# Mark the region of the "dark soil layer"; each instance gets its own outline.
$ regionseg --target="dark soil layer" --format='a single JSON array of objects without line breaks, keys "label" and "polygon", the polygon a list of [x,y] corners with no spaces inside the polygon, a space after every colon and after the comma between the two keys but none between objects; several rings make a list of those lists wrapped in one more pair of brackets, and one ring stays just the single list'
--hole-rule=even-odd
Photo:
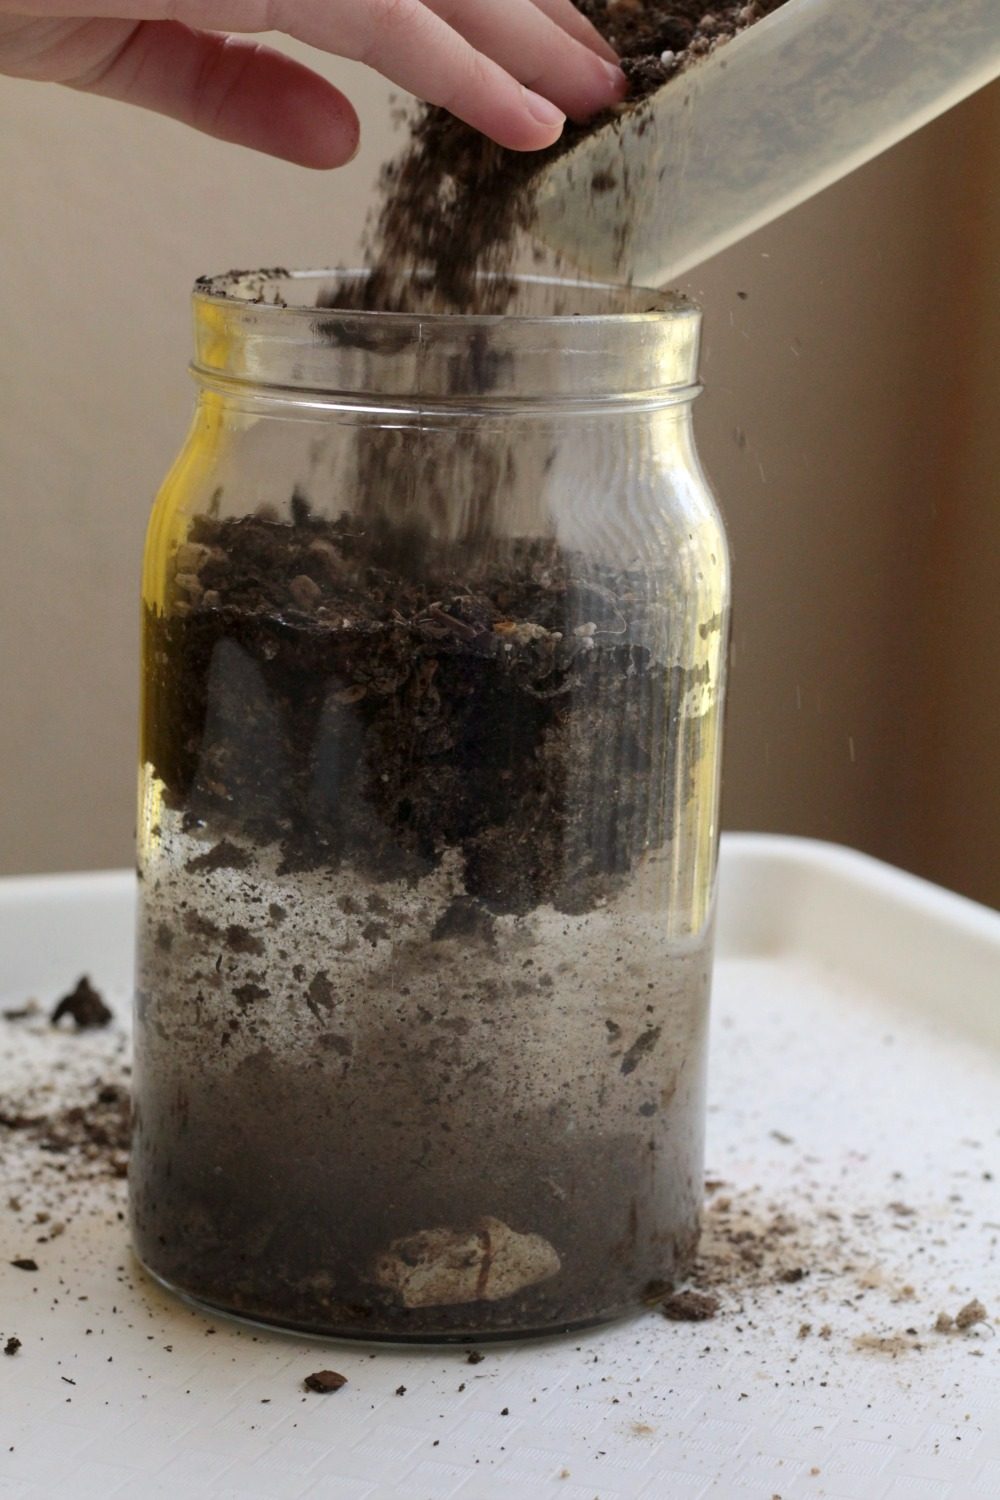
[{"label": "dark soil layer", "polygon": [[[669,732],[691,674],[653,660],[647,616],[648,582],[561,554],[548,542],[505,545],[471,577],[468,549],[381,532],[377,523],[302,517],[291,527],[257,517],[220,521],[200,517],[179,557],[179,605],[171,614],[148,613],[145,754],[175,807],[221,834],[230,826],[261,842],[280,842],[286,870],[349,862],[373,878],[391,880],[428,871],[451,849],[461,850],[467,894],[491,912],[525,912],[545,902],[576,913],[611,895],[639,856],[667,840],[676,745]],[[650,753],[666,741],[667,756]]]},{"label": "dark soil layer", "polygon": [[[484,1110],[476,1138],[454,1136],[446,1153],[408,1121],[371,1120],[352,1130],[336,1094],[298,1069],[289,1075],[261,1057],[251,1077],[236,1077],[230,1091],[189,1092],[180,1078],[151,1090],[146,1106],[162,1127],[176,1100],[185,1099],[184,1128],[138,1130],[133,1167],[132,1212],[135,1249],[160,1278],[214,1307],[302,1330],[379,1339],[501,1337],[596,1323],[637,1309],[649,1284],[685,1275],[696,1248],[700,1181],[680,1181],[674,1157],[691,1148],[658,1132],[660,1150],[643,1153],[635,1138],[569,1140],[560,1122],[537,1118],[516,1131],[501,1112]],[[372,1265],[389,1242],[433,1225],[473,1225],[495,1215],[515,1231],[540,1235],[561,1251],[560,1274],[499,1299],[409,1308],[373,1282]],[[261,1117],[275,1121],[274,1131],[262,1132]],[[663,1226],[684,1224],[684,1232],[665,1232]]]},{"label": "dark soil layer", "polygon": [[618,51],[632,90],[626,104],[581,126],[568,122],[560,141],[547,151],[526,154],[504,150],[442,110],[420,105],[410,121],[408,142],[383,171],[380,186],[382,202],[371,234],[370,258],[375,273],[364,292],[365,305],[371,308],[407,307],[414,286],[399,276],[420,267],[430,272],[431,295],[421,289],[420,306],[464,312],[501,312],[510,298],[506,278],[511,269],[519,235],[530,229],[533,215],[533,185],[541,169],[589,135],[618,118],[730,38],[779,7],[785,0],[726,0],[710,5],[703,0],[577,0],[578,7]]}]

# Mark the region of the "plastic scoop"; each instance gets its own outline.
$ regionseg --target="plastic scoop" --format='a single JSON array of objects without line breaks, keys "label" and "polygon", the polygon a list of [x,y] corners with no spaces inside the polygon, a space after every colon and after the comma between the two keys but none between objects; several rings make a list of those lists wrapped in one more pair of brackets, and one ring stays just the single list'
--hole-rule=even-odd
[{"label": "plastic scoop", "polygon": [[540,238],[589,274],[661,286],[787,211],[905,137],[1000,74],[1000,0],[788,0],[785,5],[673,79],[647,101],[589,137],[545,171],[538,192],[536,230]]}]

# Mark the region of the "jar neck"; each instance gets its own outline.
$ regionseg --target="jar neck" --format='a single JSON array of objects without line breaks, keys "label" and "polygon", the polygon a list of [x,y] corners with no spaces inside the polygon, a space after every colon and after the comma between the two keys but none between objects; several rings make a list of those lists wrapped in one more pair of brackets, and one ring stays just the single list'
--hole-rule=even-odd
[{"label": "jar neck", "polygon": [[557,405],[670,405],[688,402],[697,392],[700,310],[678,294],[534,277],[515,278],[510,313],[500,316],[354,311],[366,272],[301,272],[227,276],[199,282],[195,289],[195,377],[207,388],[248,398],[323,405],[364,404],[466,412]]}]

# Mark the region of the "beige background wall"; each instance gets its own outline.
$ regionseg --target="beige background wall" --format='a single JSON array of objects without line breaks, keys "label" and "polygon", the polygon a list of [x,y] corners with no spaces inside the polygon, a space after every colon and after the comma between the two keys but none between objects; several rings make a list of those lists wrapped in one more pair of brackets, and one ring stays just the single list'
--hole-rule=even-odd
[{"label": "beige background wall", "polygon": [[[707,331],[699,446],[727,511],[736,562],[737,606],[726,798],[726,825],[800,832],[854,844],[1000,905],[1000,509],[997,505],[1000,283],[1000,90],[994,87],[869,167],[692,275],[687,285],[705,304]],[[389,148],[387,87],[347,64],[322,64],[359,102],[366,139],[360,159],[336,175],[314,175],[188,134],[172,123],[68,92],[0,79],[0,254],[0,873],[127,863],[132,823],[138,561],[149,502],[185,428],[189,408],[187,290],[196,273],[241,265],[351,260],[378,165]]]}]

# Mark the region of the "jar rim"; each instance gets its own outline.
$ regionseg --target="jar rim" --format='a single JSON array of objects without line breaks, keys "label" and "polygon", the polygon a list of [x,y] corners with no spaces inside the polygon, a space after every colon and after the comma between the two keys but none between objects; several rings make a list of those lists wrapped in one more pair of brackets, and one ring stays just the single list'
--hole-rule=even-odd
[{"label": "jar rim", "polygon": [[[524,273],[502,277],[514,287],[512,312],[490,313],[357,308],[317,299],[325,289],[330,296],[337,286],[361,285],[372,274],[365,268],[308,268],[291,270],[277,267],[254,270],[236,270],[198,277],[191,292],[195,302],[223,302],[236,310],[242,307],[271,310],[289,318],[315,318],[318,311],[386,327],[392,323],[406,324],[418,319],[423,324],[471,327],[479,323],[490,327],[500,321],[517,324],[652,323],[667,317],[700,317],[700,307],[682,292],[630,284]],[[518,311],[518,300],[541,299],[546,295],[621,302],[621,307],[607,306],[602,310]],[[430,273],[402,272],[406,280],[430,279]],[[290,295],[305,293],[315,287],[315,295],[309,300],[291,300]],[[475,280],[490,281],[498,279],[490,272],[479,272]]]},{"label": "jar rim", "polygon": [[335,305],[338,286],[359,286],[370,271],[288,271],[275,269],[201,278],[194,288],[195,358],[191,369],[201,384],[275,393],[312,393],[322,398],[463,403],[470,402],[538,404],[554,400],[592,402],[689,400],[696,390],[701,310],[684,295],[600,282],[527,275],[508,278],[514,285],[514,310],[496,314],[361,310]]}]

